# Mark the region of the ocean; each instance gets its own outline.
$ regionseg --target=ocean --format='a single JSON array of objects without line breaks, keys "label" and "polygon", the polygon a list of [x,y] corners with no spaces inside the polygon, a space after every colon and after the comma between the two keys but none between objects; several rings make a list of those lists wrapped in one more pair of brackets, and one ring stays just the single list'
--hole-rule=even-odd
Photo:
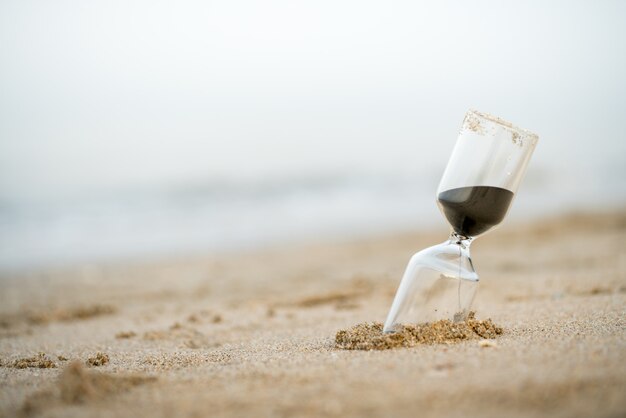
[{"label": "ocean", "polygon": [[[266,246],[334,239],[349,239],[378,234],[421,229],[447,228],[435,202],[435,197],[441,170],[402,172],[392,171],[327,173],[240,180],[193,181],[166,187],[119,188],[32,199],[5,199],[0,202],[0,272],[82,263],[156,259],[165,257],[247,250]],[[505,223],[577,211],[623,208],[626,203],[626,193],[623,186],[624,167],[606,165],[586,170],[576,166],[549,169],[531,162],[527,175],[514,201]]]}]

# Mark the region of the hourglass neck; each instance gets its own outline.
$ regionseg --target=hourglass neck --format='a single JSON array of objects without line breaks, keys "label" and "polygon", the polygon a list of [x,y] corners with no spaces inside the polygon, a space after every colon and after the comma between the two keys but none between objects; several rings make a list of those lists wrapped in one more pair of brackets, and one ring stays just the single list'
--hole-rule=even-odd
[{"label": "hourglass neck", "polygon": [[457,233],[453,231],[450,235],[449,239],[449,243],[452,244],[458,245],[463,249],[469,249],[470,246],[473,239],[473,237],[468,237],[458,234]]}]

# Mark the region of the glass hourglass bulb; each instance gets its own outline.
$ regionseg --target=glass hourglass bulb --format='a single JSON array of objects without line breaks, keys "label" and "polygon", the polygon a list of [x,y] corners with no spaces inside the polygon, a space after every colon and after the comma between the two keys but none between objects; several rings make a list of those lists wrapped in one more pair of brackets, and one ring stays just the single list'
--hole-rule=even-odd
[{"label": "glass hourglass bulb", "polygon": [[490,114],[470,110],[466,113],[459,136],[438,188],[436,202],[451,227],[451,235],[446,242],[420,251],[412,257],[403,276],[384,326],[384,332],[393,332],[399,324],[427,322],[442,319],[460,321],[466,318],[477,290],[479,278],[474,269],[469,250],[472,240],[499,225],[504,218],[523,178],[529,161],[538,140],[538,136]]}]

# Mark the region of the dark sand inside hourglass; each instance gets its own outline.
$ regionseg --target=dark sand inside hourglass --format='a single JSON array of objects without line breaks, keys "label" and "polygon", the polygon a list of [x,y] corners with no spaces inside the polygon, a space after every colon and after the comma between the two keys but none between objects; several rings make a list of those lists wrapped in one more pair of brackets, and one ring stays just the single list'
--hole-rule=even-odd
[{"label": "dark sand inside hourglass", "polygon": [[513,192],[503,188],[488,186],[472,186],[447,190],[438,195],[438,201],[453,230],[458,234],[467,237],[475,237],[485,232],[502,221],[514,196]]}]

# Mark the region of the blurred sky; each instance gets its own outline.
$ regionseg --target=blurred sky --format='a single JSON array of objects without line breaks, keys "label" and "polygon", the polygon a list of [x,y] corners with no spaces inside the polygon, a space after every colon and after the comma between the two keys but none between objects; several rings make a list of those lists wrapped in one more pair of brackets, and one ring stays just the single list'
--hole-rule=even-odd
[{"label": "blurred sky", "polygon": [[534,167],[555,165],[593,171],[600,161],[613,171],[625,164],[626,64],[626,1],[453,2],[281,1],[7,1],[0,2],[0,197],[8,197],[72,193],[86,189],[174,183],[224,177],[249,178],[339,170],[402,170],[445,165],[465,111],[470,107],[496,114],[541,135]]}]

